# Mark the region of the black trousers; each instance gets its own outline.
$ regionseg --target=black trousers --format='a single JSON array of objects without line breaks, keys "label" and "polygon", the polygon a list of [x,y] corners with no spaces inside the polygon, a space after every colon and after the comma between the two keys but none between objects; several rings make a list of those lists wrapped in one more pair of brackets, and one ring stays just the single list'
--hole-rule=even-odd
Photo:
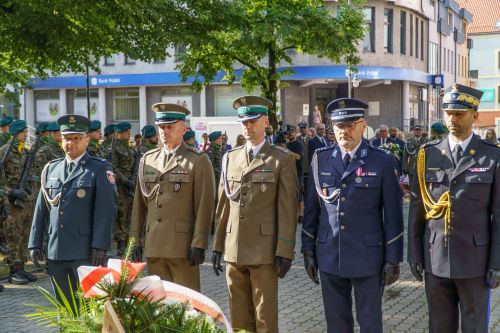
[{"label": "black trousers", "polygon": [[486,283],[485,277],[474,278],[470,279],[452,279],[439,277],[427,272],[425,275],[425,287],[428,304],[429,314],[429,333],[457,333],[459,326],[459,317],[461,324],[461,329],[462,333],[488,333],[489,309],[490,291]]},{"label": "black trousers", "polygon": [[352,311],[352,299],[351,292],[354,287],[355,304],[356,308],[356,318],[359,325],[361,333],[383,333],[382,312],[382,298],[383,292],[382,279],[380,274],[359,278],[344,278],[326,273],[320,272],[321,285],[328,333],[354,333],[354,321]]},{"label": "black trousers", "polygon": [[[51,278],[53,289],[58,301],[62,304],[64,304],[61,298],[55,283],[57,283],[57,285],[61,290],[69,304],[72,305],[72,295],[71,290],[75,293],[78,289],[78,284],[79,280],[78,277],[77,268],[82,265],[89,265],[88,259],[84,259],[80,260],[48,260],[48,272]],[[75,296],[75,298],[78,307],[78,302]]]}]

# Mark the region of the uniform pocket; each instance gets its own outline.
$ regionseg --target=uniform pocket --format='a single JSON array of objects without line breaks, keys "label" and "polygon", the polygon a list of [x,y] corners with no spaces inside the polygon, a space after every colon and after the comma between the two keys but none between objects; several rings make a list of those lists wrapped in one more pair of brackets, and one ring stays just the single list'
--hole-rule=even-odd
[{"label": "uniform pocket", "polygon": [[260,183],[264,182],[266,183],[275,181],[274,173],[253,173],[251,179],[252,182],[256,182]]},{"label": "uniform pocket", "polygon": [[50,180],[46,180],[45,184],[45,188],[52,189],[56,188],[60,188],[62,184],[62,182],[58,179],[48,179]]},{"label": "uniform pocket", "polygon": [[262,235],[268,236],[275,235],[275,226],[272,224],[261,224],[261,235]]},{"label": "uniform pocket", "polygon": [[486,232],[474,232],[474,244],[477,246],[485,246],[489,244],[490,242],[490,235]]},{"label": "uniform pocket", "polygon": [[383,242],[383,235],[380,233],[374,233],[372,234],[365,234],[364,236],[364,240],[365,246],[370,247],[375,247],[382,246]]}]

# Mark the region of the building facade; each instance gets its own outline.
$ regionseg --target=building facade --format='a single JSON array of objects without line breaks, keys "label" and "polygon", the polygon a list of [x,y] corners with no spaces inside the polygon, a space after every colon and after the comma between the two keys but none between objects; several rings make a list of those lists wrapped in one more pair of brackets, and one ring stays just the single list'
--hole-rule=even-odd
[{"label": "building facade", "polygon": [[[358,46],[362,62],[350,77],[354,82],[353,87],[349,87],[349,77],[346,64],[335,64],[327,60],[304,54],[292,53],[294,74],[285,78],[288,86],[279,92],[281,116],[285,123],[295,124],[304,119],[312,125],[326,120],[325,107],[331,100],[349,95],[367,102],[370,106],[367,117],[372,129],[366,134],[371,135],[374,128],[383,123],[408,131],[416,123],[427,126],[441,117],[439,107],[441,87],[432,88],[432,75],[443,75],[445,89],[455,82],[466,82],[468,70],[468,51],[464,30],[471,17],[453,0],[369,0],[364,5],[365,22],[370,29]],[[138,133],[140,127],[153,122],[153,115],[149,111],[152,104],[159,102],[181,103],[193,111],[189,121],[194,130],[200,133],[220,129],[235,133],[239,131],[231,105],[233,99],[246,93],[238,83],[229,86],[222,82],[217,82],[197,93],[191,89],[189,83],[181,82],[175,68],[178,63],[178,55],[182,50],[171,50],[173,57],[160,62],[146,63],[128,58],[120,54],[101,60],[101,74],[90,73],[90,111],[92,119],[99,119],[104,123],[130,121],[133,125],[133,133]],[[31,124],[47,121],[52,121],[65,114],[87,114],[86,79],[84,75],[64,75],[34,82],[32,90],[26,90],[21,98],[22,107],[21,114]],[[335,16],[336,2],[326,1],[325,5]]]}]

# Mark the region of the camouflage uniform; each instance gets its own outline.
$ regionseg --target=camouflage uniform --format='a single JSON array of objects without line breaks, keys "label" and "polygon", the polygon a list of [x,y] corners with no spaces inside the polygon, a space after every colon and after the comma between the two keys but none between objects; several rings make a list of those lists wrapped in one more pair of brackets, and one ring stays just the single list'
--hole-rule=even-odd
[{"label": "camouflage uniform", "polygon": [[221,148],[219,145],[212,143],[208,149],[204,152],[208,155],[214,171],[215,180],[218,187],[219,185],[221,172],[222,160],[222,153]]},{"label": "camouflage uniform", "polygon": [[11,134],[5,133],[0,133],[0,147],[1,147],[6,144],[9,140],[11,136],[9,135]]},{"label": "camouflage uniform", "polygon": [[151,144],[147,142],[144,141],[142,145],[140,146],[140,150],[141,156],[145,154],[147,152],[153,149],[159,148],[158,147],[158,145]]},{"label": "camouflage uniform", "polygon": [[45,144],[42,146],[39,145],[39,147],[35,154],[34,166],[33,171],[34,175],[39,177],[45,165],[50,161],[56,159],[61,158],[65,156],[65,154],[60,144],[51,137],[44,140]]},{"label": "camouflage uniform", "polygon": [[[136,152],[135,150],[131,148],[128,140],[115,139],[114,142],[111,160],[114,173],[115,173],[118,196],[118,211],[117,220],[115,225],[114,238],[118,245],[118,249],[125,245],[129,231],[133,199],[129,194],[129,190],[126,186],[126,184],[130,179],[132,171],[134,167]],[[130,190],[134,191],[135,189]]]},{"label": "camouflage uniform", "polygon": [[110,156],[111,150],[112,145],[115,145],[111,143],[116,140],[108,137],[106,137],[103,141],[101,145],[104,156],[102,157],[108,159],[111,163],[111,159],[107,158]]},{"label": "camouflage uniform", "polygon": [[[14,205],[14,200],[8,196],[11,189],[15,189],[19,184],[23,169],[28,153],[27,149],[24,148],[24,144],[13,138],[12,144],[6,145],[0,148],[0,157],[5,156],[7,150],[10,149],[4,162],[3,167],[0,171],[0,189],[2,205],[10,205],[10,211],[3,226],[6,237],[6,260],[11,269],[11,273],[24,269],[24,263],[27,262],[29,254],[27,247],[31,224],[31,209],[21,208]],[[25,203],[28,208],[32,198],[29,196]]]},{"label": "camouflage uniform", "polygon": [[99,141],[97,140],[91,139],[90,138],[88,147],[87,149],[88,153],[92,156],[103,158],[106,158],[106,155],[107,149],[104,148],[104,145],[99,144]]}]

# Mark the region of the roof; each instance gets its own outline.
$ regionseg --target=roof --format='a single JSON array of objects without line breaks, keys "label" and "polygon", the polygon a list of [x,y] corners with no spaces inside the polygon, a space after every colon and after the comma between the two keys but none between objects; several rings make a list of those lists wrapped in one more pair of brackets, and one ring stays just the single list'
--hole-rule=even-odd
[{"label": "roof", "polygon": [[468,25],[467,33],[470,34],[495,33],[500,33],[500,1],[496,0],[459,0],[460,7],[464,8],[473,14],[473,22]]}]

